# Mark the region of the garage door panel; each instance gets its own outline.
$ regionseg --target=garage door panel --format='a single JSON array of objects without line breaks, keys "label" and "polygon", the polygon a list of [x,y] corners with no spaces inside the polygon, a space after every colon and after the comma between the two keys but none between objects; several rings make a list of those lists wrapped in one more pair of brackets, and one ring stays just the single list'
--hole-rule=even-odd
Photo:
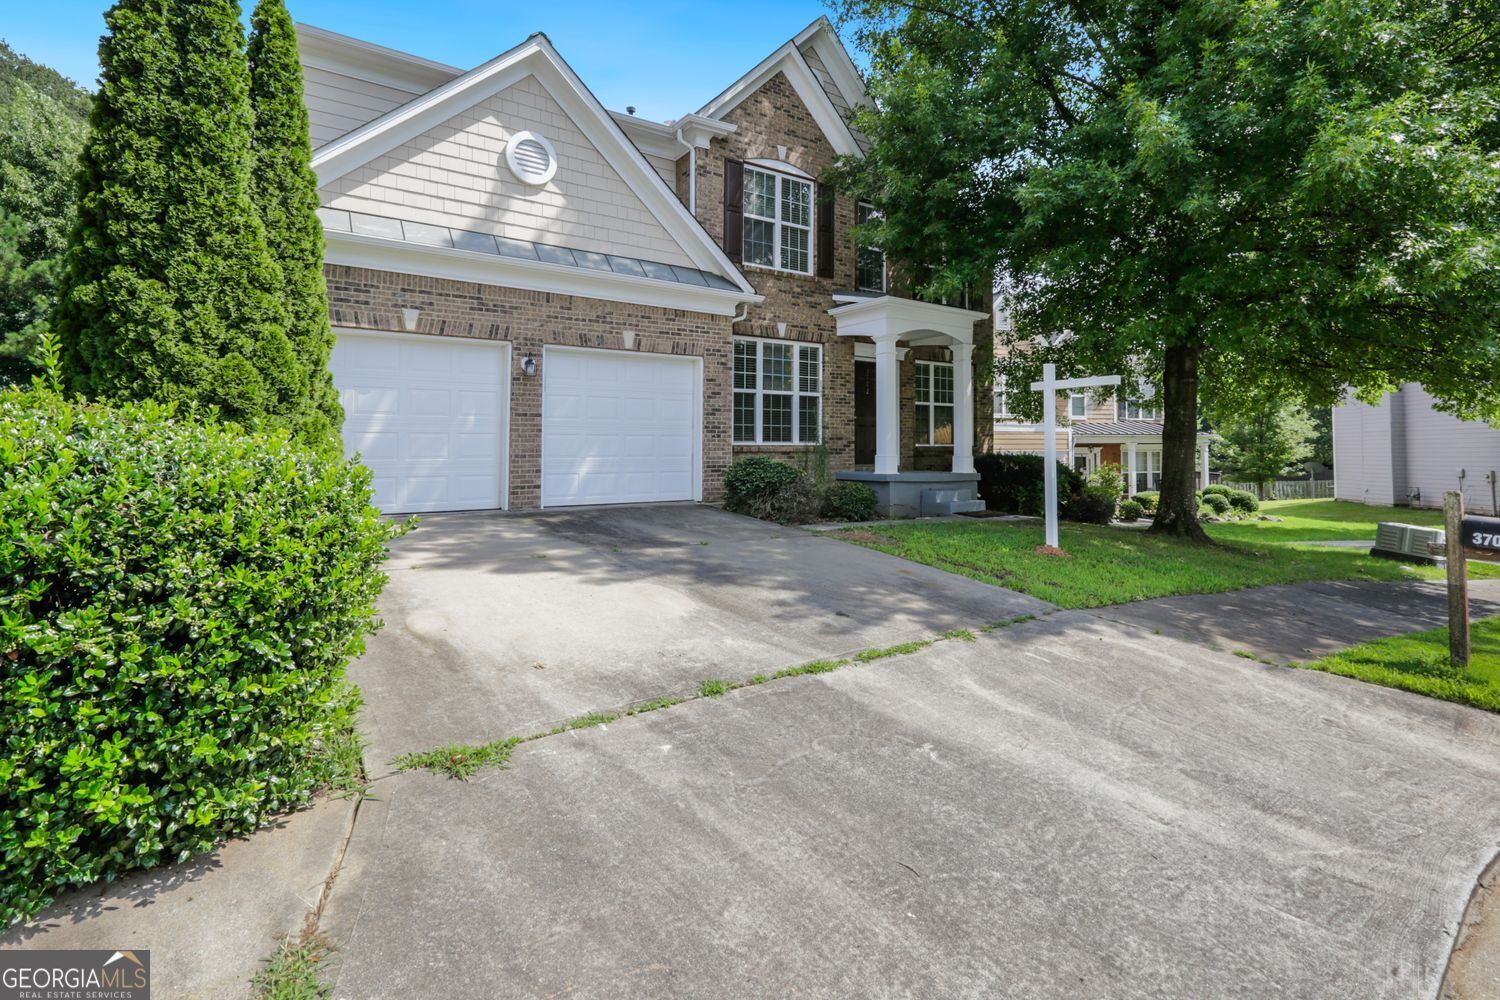
[{"label": "garage door panel", "polygon": [[384,336],[340,331],[331,366],[346,414],[343,432],[346,454],[357,454],[372,471],[376,505],[391,513],[494,508],[501,506],[505,436],[504,389],[506,345],[422,336]]},{"label": "garage door panel", "polygon": [[693,499],[695,494],[697,396],[701,389],[695,360],[642,354],[553,350],[546,355],[544,375],[542,495],[544,506]]}]

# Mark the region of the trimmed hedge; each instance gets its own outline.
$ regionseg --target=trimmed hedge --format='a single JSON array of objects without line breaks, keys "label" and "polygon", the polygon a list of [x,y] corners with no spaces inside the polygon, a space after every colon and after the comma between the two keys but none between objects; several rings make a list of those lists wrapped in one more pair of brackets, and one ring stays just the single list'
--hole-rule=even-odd
[{"label": "trimmed hedge", "polygon": [[765,456],[749,456],[732,462],[724,476],[724,509],[732,512],[751,513],[750,507],[760,496],[776,488],[792,483],[803,476],[799,471],[787,463]]},{"label": "trimmed hedge", "polygon": [[1132,499],[1121,501],[1118,507],[1118,520],[1125,522],[1137,522],[1145,511],[1142,504]]},{"label": "trimmed hedge", "polygon": [[1248,514],[1257,512],[1260,507],[1260,502],[1254,494],[1243,490],[1231,490],[1227,497],[1232,507],[1237,511]]},{"label": "trimmed hedge", "polygon": [[1139,503],[1145,512],[1150,513],[1154,513],[1159,501],[1159,491],[1142,491],[1134,495],[1132,499]]},{"label": "trimmed hedge", "polygon": [[0,926],[25,918],[63,889],[208,851],[227,837],[246,833],[357,767],[356,692],[344,679],[344,668],[374,628],[387,543],[405,527],[382,520],[371,506],[369,472],[354,464],[312,453],[279,433],[252,433],[151,402],[110,406],[71,401],[51,388],[0,390],[0,667]]},{"label": "trimmed hedge", "polygon": [[867,521],[873,517],[878,501],[877,495],[873,489],[863,483],[850,481],[837,481],[832,484],[824,494],[823,503],[823,515],[831,520],[856,522]]},{"label": "trimmed hedge", "polygon": [[1231,503],[1229,497],[1220,492],[1204,492],[1201,497],[1201,505],[1213,511],[1215,515],[1221,516],[1227,514],[1231,508]]},{"label": "trimmed hedge", "polygon": [[1217,495],[1228,497],[1236,491],[1229,487],[1221,484],[1212,484],[1202,488],[1199,492],[1200,496]]},{"label": "trimmed hedge", "polygon": [[[1043,515],[1044,495],[1044,456],[1018,453],[981,454],[974,458],[975,469],[980,475],[979,494],[989,510],[1036,516]],[[1057,462],[1058,495],[1064,503],[1081,488],[1080,478],[1063,463]]]}]

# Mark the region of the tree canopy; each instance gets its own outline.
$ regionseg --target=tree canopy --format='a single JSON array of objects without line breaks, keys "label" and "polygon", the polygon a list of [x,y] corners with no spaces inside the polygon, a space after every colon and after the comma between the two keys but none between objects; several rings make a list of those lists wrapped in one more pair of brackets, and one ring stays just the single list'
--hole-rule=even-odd
[{"label": "tree canopy", "polygon": [[89,93],[46,67],[32,62],[0,42],[0,362],[24,371],[54,303],[57,278],[74,213],[78,159],[87,131]]},{"label": "tree canopy", "polygon": [[1026,384],[1044,359],[1075,373],[1120,372],[1128,384],[1161,385],[1165,407],[1163,494],[1155,528],[1196,535],[1191,458],[1200,394],[1223,412],[1277,398],[1326,407],[1348,390],[1373,397],[1405,381],[1420,381],[1448,409],[1468,417],[1500,418],[1500,122],[1500,23],[1495,2],[1148,0],[1039,4],[1026,0],[843,0],[840,13],[871,57],[870,90],[879,110],[860,114],[857,124],[874,142],[869,156],[842,164],[840,181],[886,209],[868,234],[895,256],[933,259],[932,290],[954,288],[997,268],[1011,297],[1016,331],[999,364],[1011,384]]}]

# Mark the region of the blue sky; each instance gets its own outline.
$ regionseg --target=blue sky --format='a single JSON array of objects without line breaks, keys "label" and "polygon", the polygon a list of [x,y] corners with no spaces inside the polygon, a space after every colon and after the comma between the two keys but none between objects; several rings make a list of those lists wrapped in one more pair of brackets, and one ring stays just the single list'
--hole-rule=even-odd
[{"label": "blue sky", "polygon": [[[296,20],[468,69],[519,42],[533,31],[544,31],[605,105],[616,110],[634,104],[642,116],[662,120],[696,109],[827,9],[819,0],[759,0],[753,5],[676,0],[641,3],[618,0],[544,0],[537,4],[499,0],[287,0]],[[14,49],[91,87],[97,72],[96,49],[108,3],[83,0],[6,0],[0,34]]]}]

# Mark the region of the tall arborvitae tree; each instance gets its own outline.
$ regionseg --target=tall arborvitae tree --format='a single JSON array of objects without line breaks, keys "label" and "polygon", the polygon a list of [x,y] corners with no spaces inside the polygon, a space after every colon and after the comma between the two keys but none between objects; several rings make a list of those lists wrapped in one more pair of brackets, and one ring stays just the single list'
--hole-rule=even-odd
[{"label": "tall arborvitae tree", "polygon": [[216,404],[226,418],[293,422],[307,404],[307,379],[285,334],[280,277],[251,197],[251,112],[244,36],[235,0],[120,0],[106,15],[108,32],[100,44],[101,79],[82,160],[78,212],[59,293],[56,323],[72,388],[91,395],[176,400]]},{"label": "tall arborvitae tree", "polygon": [[281,270],[288,337],[308,377],[309,407],[302,428],[305,438],[333,439],[342,423],[342,411],[328,366],[333,343],[323,271],[324,237],[318,214],[317,176],[312,172],[309,121],[303,94],[303,79],[293,22],[281,0],[260,0],[252,14],[249,47],[251,101],[254,119],[253,195],[266,231],[268,245]]}]

